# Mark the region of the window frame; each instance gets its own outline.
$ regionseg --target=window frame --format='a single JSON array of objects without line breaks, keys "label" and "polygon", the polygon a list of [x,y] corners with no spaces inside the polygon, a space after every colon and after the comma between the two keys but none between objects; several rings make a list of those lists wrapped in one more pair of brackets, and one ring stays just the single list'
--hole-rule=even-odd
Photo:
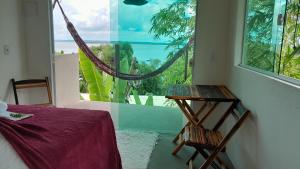
[{"label": "window frame", "polygon": [[[245,33],[247,32],[246,19],[248,15],[248,8],[249,10],[248,4],[249,0],[245,0],[244,12],[243,23],[243,29],[242,33],[243,33],[242,37],[241,56],[238,66],[245,69],[250,70],[263,75],[271,78],[275,78],[276,80],[285,82],[291,85],[296,85],[298,88],[300,85],[300,79],[298,79],[283,75],[276,71],[272,72],[268,71],[258,68],[245,64],[245,50],[244,45],[246,37]],[[283,34],[282,36],[284,36],[284,31]]]},{"label": "window frame", "polygon": [[300,80],[299,80],[289,77],[282,75],[272,72],[270,72],[257,68],[247,65],[243,65],[241,62],[239,65],[238,63],[238,66],[244,69],[256,72],[257,73],[267,77],[274,78],[279,81],[282,81],[290,84],[291,85],[295,85],[299,87],[300,87]]}]

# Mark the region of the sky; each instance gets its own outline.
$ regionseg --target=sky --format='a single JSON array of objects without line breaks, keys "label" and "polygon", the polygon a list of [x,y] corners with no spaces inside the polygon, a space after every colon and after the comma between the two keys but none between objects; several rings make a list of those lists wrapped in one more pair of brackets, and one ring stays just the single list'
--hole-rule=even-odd
[{"label": "sky", "polygon": [[[110,6],[109,1],[105,0],[62,0],[61,4],[65,12],[69,19],[75,26],[83,38],[89,40],[94,40],[109,39],[110,21]],[[72,39],[67,30],[66,25],[60,12],[56,6],[53,13],[54,21],[54,35],[56,40],[70,40]]]},{"label": "sky", "polygon": [[[150,18],[161,9],[166,7],[175,0],[149,0],[148,4],[141,6],[125,5],[122,0],[62,0],[62,6],[70,20],[75,26],[77,30],[84,40],[101,41],[123,41],[146,42],[167,42],[168,38],[158,40],[153,38],[153,37],[149,32],[151,25]],[[67,30],[62,15],[56,6],[54,13],[54,35],[56,40],[70,40],[72,39]]]}]

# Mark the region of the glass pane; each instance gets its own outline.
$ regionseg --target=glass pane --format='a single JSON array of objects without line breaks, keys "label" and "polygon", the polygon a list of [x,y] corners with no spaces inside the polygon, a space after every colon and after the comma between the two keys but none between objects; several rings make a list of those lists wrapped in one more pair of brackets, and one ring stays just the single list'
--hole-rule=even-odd
[{"label": "glass pane", "polygon": [[299,55],[300,47],[300,37],[299,16],[300,18],[299,11],[299,1],[297,0],[290,0],[287,6],[286,16],[286,22],[285,26],[284,31],[285,32],[284,37],[280,62],[280,69],[279,73],[282,75],[293,78],[298,79],[300,79],[300,53]]},{"label": "glass pane", "polygon": [[245,65],[260,69],[264,71],[275,72],[278,66],[277,62],[280,51],[280,45],[282,38],[282,10],[285,5],[283,1],[279,0],[248,0],[247,5],[245,23],[244,45],[243,48],[243,56],[242,63]]},{"label": "glass pane", "polygon": [[[110,2],[111,9],[110,40],[118,45],[119,50],[115,56],[116,64],[116,69],[122,73],[138,75],[144,75],[152,72],[158,69],[174,56],[176,52],[183,48],[190,38],[194,35],[195,23],[196,0],[166,0],[162,1],[158,0],[145,1],[142,5],[135,5],[140,0],[119,0]],[[193,56],[193,44],[172,66],[171,66],[160,74],[154,77],[135,81],[128,81],[116,79],[113,88],[118,90],[113,91],[114,95],[114,102],[125,102],[135,104],[135,103],[145,105],[145,104],[159,106],[171,105],[164,97],[165,93],[170,85],[177,84],[190,84],[192,76],[191,73],[191,68],[188,63]]]},{"label": "glass pane", "polygon": [[[154,71],[169,61],[178,51],[182,49],[193,35],[195,30],[196,4],[196,0],[87,0],[83,2],[82,0],[63,0],[62,5],[66,14],[74,25],[78,32],[96,56],[118,72],[123,73],[137,75],[143,75]],[[178,84],[190,84],[192,79],[192,69],[189,63],[193,56],[193,44],[181,54],[174,64],[160,74],[151,78],[139,80],[122,80],[111,76],[96,68],[78,48],[67,30],[59,9],[55,7],[54,14],[55,47],[58,54],[79,53],[80,67],[80,90],[85,99],[99,101],[148,105],[163,106],[171,106],[175,104],[166,100],[164,96],[169,85]]]}]

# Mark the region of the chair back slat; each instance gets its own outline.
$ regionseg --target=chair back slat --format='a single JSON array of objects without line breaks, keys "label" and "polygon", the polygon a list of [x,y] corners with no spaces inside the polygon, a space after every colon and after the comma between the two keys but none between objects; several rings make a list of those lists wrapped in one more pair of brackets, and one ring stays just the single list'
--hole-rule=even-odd
[{"label": "chair back slat", "polygon": [[19,85],[30,84],[42,83],[46,83],[46,79],[31,79],[29,80],[25,80],[15,81],[15,85]]},{"label": "chair back slat", "polygon": [[25,80],[15,81],[15,79],[11,79],[12,84],[14,93],[15,101],[15,102],[18,106],[19,102],[17,91],[17,89],[35,88],[41,88],[39,87],[45,88],[47,89],[48,97],[49,102],[47,103],[43,103],[43,105],[51,105],[52,103],[52,97],[49,82],[48,77],[45,77],[45,79],[33,79]]},{"label": "chair back slat", "polygon": [[[213,129],[205,129],[205,132],[193,131],[193,126],[187,126],[192,129],[185,130],[188,134],[185,138],[186,144],[193,146],[200,152],[205,152],[204,149],[207,149],[211,154],[206,154],[200,153],[205,157],[206,161],[201,165],[200,169],[207,169],[210,165],[213,166],[216,158],[220,163],[220,159],[217,155],[221,152],[225,152],[225,146],[244,123],[250,114],[249,110],[243,106],[240,100],[237,100],[231,104],[220,118]],[[226,126],[229,131],[222,134],[219,128],[223,125],[224,121],[227,121],[234,124],[230,126]],[[237,120],[226,120],[231,115]],[[194,160],[194,154],[191,160]],[[199,128],[204,129],[201,125]],[[225,168],[229,168],[226,165]],[[219,168],[218,166],[215,168]]]}]

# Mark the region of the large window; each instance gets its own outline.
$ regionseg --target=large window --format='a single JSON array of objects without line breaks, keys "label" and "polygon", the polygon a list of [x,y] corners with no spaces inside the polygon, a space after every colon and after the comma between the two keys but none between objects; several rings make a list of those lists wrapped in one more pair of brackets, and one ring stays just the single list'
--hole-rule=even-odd
[{"label": "large window", "polygon": [[54,11],[54,24],[55,44],[56,52],[60,54],[78,53],[80,62],[80,90],[82,98],[87,100],[122,103],[162,106],[172,106],[173,103],[165,99],[164,95],[170,85],[179,84],[191,84],[192,80],[192,68],[190,62],[194,53],[194,45],[190,44],[188,48],[183,48],[193,37],[195,30],[196,6],[196,0],[155,0],[151,1],[137,0],[63,0],[61,3],[66,13],[75,26],[81,36],[96,55],[107,64],[118,72],[137,75],[146,75],[159,69],[171,61],[177,54],[182,49],[179,58],[166,69],[156,76],[150,78],[139,80],[124,80],[113,77],[100,70],[98,70],[78,48],[68,33],[62,15],[57,7]]},{"label": "large window", "polygon": [[244,37],[243,50],[242,65],[249,68],[265,73],[293,81],[299,84],[300,76],[300,57],[299,53],[300,49],[300,33],[299,26],[300,12],[299,0],[248,0],[247,2]]}]

